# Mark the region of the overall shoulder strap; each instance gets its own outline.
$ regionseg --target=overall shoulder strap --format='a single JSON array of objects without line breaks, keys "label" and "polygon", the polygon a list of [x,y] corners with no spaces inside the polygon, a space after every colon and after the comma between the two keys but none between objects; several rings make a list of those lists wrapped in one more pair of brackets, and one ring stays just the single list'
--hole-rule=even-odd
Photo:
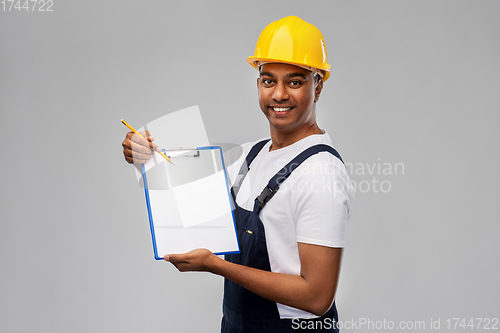
[{"label": "overall shoulder strap", "polygon": [[276,193],[279,189],[279,185],[288,178],[293,171],[304,161],[311,156],[324,151],[328,152],[335,156],[343,163],[344,163],[340,155],[333,147],[323,144],[319,144],[308,148],[302,152],[293,159],[279,171],[271,178],[266,186],[261,193],[255,200],[254,207],[253,211],[258,214],[260,211],[266,204]]},{"label": "overall shoulder strap", "polygon": [[265,139],[255,144],[251,149],[247,155],[245,160],[241,167],[233,185],[232,190],[234,197],[235,198],[244,179],[250,168],[251,163],[262,149],[265,145],[270,139]]}]

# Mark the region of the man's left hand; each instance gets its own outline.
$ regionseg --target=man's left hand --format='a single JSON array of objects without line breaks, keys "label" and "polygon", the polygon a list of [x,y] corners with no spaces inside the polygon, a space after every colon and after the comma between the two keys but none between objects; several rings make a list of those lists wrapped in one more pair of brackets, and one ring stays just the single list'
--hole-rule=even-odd
[{"label": "man's left hand", "polygon": [[196,249],[189,252],[182,254],[173,254],[164,256],[164,260],[172,263],[178,270],[182,272],[191,271],[210,271],[210,264],[213,259],[217,258],[212,252],[207,249]]}]

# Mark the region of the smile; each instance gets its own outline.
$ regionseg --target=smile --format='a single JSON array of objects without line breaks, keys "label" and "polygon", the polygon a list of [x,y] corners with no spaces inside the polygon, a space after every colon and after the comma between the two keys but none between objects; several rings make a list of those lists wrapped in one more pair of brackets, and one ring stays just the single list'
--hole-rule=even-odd
[{"label": "smile", "polygon": [[276,112],[284,112],[288,111],[292,109],[291,107],[284,107],[286,108],[280,107],[282,108],[276,107],[270,107]]}]

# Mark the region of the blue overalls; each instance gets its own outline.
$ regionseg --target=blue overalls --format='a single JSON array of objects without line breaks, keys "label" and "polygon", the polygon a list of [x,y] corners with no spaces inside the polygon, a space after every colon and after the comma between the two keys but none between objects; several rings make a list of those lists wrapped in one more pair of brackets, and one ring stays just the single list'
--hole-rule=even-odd
[{"label": "blue overalls", "polygon": [[[263,191],[255,200],[253,211],[248,211],[238,206],[236,202],[236,195],[252,161],[270,139],[255,144],[248,154],[231,191],[235,207],[234,213],[237,229],[240,253],[225,256],[227,261],[267,271],[271,271],[266,242],[264,226],[259,217],[259,212],[278,190],[281,183],[286,180],[293,170],[309,157],[319,152],[326,151],[331,153],[342,161],[340,155],[330,146],[322,144],[313,146],[303,151],[272,177]],[[276,302],[264,298],[225,278],[223,308],[223,315],[221,333],[240,333],[247,332],[256,333],[277,332],[308,332],[309,330],[293,329],[301,327],[300,321],[289,319],[280,319]],[[326,314],[321,317],[312,319],[303,319],[309,326],[312,321],[320,321],[324,324],[330,323],[331,329],[315,329],[310,332],[339,332],[334,325],[338,319],[335,301]],[[328,327],[327,325],[321,326],[316,325],[315,327]]]}]

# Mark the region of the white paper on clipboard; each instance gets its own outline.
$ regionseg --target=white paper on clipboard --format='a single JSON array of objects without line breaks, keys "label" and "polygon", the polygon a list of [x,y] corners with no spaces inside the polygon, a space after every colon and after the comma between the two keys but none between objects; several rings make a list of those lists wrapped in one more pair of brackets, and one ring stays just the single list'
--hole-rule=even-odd
[{"label": "white paper on clipboard", "polygon": [[239,252],[231,200],[221,147],[215,146],[209,146],[185,149],[169,150],[164,151],[171,159],[175,166],[165,161],[160,162],[149,168],[143,167],[142,181],[145,192],[154,251],[156,259],[161,260],[165,254],[182,253],[198,248],[206,248],[217,254],[226,254]]}]

